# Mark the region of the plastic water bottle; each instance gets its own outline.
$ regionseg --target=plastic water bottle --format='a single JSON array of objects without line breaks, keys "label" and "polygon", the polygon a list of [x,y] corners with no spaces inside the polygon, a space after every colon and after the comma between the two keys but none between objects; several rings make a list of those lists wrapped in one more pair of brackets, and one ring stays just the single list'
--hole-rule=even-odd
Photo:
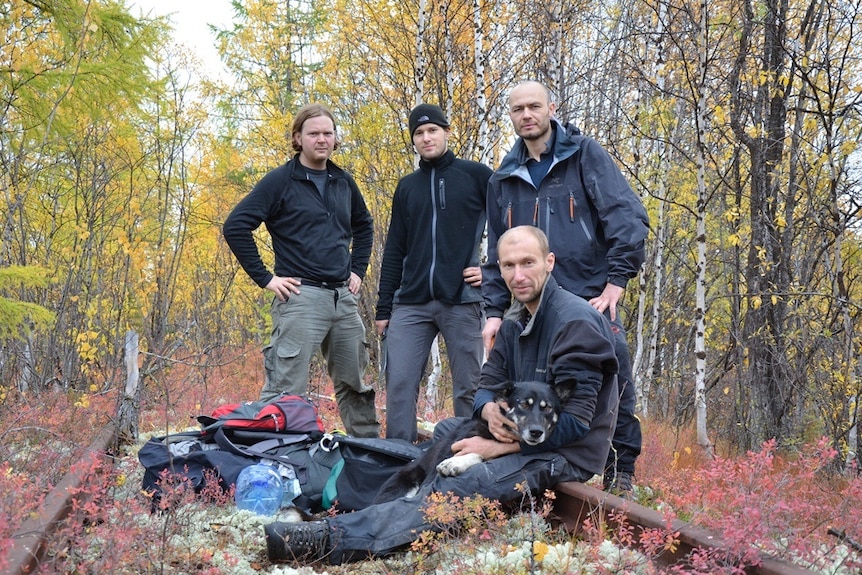
[{"label": "plastic water bottle", "polygon": [[235,500],[239,509],[248,510],[264,516],[274,515],[280,508],[284,492],[284,486],[281,478],[277,471],[270,466],[262,463],[257,463],[243,469],[238,476],[235,493]]}]

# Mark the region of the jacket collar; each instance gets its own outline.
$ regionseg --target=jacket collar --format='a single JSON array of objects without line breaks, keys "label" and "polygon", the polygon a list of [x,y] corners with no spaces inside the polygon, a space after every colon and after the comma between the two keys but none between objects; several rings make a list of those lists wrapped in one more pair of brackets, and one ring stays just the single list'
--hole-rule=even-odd
[{"label": "jacket collar", "polygon": [[559,288],[559,285],[553,276],[549,274],[540,296],[540,300],[535,314],[531,316],[525,306],[520,302],[515,300],[504,315],[505,319],[510,319],[518,322],[524,325],[521,335],[524,336],[529,335],[538,318],[543,315],[543,310],[549,305],[547,302],[551,301]]},{"label": "jacket collar", "polygon": [[429,161],[420,158],[419,166],[422,170],[429,171],[433,169],[439,169],[447,167],[453,163],[455,159],[455,155],[451,150],[447,149],[445,153],[442,155]]},{"label": "jacket collar", "polygon": [[[580,129],[568,123],[563,124],[555,118],[551,118],[553,134],[552,138],[554,159],[552,166],[567,159],[580,149],[580,141],[574,137],[580,135]],[[528,152],[523,138],[519,137],[510,151],[503,159],[500,166],[492,177],[496,179],[502,179],[510,176],[524,166],[529,158]]]},{"label": "jacket collar", "polygon": [[[299,152],[286,164],[289,168],[290,177],[297,179],[306,179],[306,169],[299,160]],[[327,159],[326,168],[330,178],[339,178],[344,176],[344,171],[333,162]]]}]

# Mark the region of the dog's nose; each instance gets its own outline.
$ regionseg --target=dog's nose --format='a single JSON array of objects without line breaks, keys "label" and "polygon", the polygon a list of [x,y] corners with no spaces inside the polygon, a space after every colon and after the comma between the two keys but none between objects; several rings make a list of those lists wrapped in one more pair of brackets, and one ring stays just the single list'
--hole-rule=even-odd
[{"label": "dog's nose", "polygon": [[532,429],[529,431],[529,435],[532,440],[540,440],[544,434],[544,430],[540,429]]}]

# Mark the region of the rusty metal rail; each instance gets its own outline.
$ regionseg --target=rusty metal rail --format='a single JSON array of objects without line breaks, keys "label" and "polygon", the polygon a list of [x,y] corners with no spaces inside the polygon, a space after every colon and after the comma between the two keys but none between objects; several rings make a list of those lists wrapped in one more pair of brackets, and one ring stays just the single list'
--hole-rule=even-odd
[{"label": "rusty metal rail", "polygon": [[[579,529],[584,520],[591,517],[613,526],[613,516],[621,512],[628,525],[641,530],[666,527],[664,517],[656,511],[582,483],[566,482],[556,486],[555,514],[558,520],[575,533]],[[686,523],[680,520],[674,520],[671,526],[678,534],[679,544],[673,553],[669,552],[661,558],[668,564],[676,563],[688,555],[695,549],[720,549],[726,547],[721,538],[703,529]],[[813,575],[812,571],[761,554],[761,565],[745,569],[749,575]]]},{"label": "rusty metal rail", "polygon": [[[16,532],[12,539],[12,547],[9,553],[7,566],[2,573],[6,575],[27,575],[36,571],[39,563],[46,551],[46,545],[51,535],[68,515],[79,490],[91,476],[88,472],[93,466],[85,464],[81,466],[82,471],[70,470],[45,498],[38,516],[27,520]],[[86,462],[95,462],[105,457],[117,440],[118,430],[115,423],[111,423],[103,429],[81,457]]]}]

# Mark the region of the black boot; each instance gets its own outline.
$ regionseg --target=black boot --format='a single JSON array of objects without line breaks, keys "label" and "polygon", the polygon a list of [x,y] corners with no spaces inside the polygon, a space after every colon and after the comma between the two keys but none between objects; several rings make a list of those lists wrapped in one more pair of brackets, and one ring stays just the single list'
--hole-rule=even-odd
[{"label": "black boot", "polygon": [[605,491],[621,497],[625,499],[631,499],[633,489],[632,478],[632,474],[625,471],[621,471],[607,470],[604,475],[603,486]]},{"label": "black boot", "polygon": [[297,560],[311,562],[319,560],[326,556],[329,550],[329,526],[326,520],[294,523],[276,522],[264,526],[267,549],[267,555],[270,561],[276,562]]}]

